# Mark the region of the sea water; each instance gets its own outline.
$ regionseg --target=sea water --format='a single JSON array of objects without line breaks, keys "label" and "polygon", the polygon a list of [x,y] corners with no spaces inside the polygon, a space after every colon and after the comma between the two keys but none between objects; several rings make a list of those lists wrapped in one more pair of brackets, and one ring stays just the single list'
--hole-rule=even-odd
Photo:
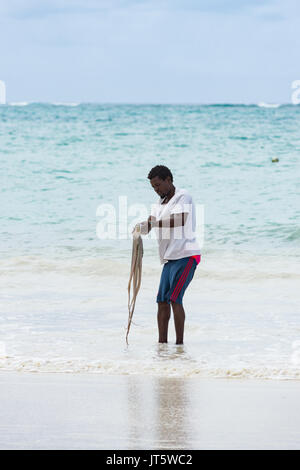
[{"label": "sea water", "polygon": [[[0,370],[137,374],[172,376],[256,377],[300,379],[300,163],[300,107],[289,105],[272,107],[249,105],[130,105],[13,103],[0,106],[1,218],[0,259]],[[129,209],[138,203],[148,210],[157,198],[147,178],[150,168],[162,163],[172,169],[175,187],[187,189],[204,214],[204,238],[202,242],[202,260],[185,295],[186,324],[184,346],[176,346],[173,319],[169,327],[169,344],[157,344],[156,297],[161,268],[155,239],[144,238],[143,276],[127,347],[125,341],[128,312],[127,287],[130,269],[132,241],[129,227],[134,218]],[[113,207],[118,217],[120,198],[127,203],[128,236],[101,238],[98,233],[99,207]]]}]

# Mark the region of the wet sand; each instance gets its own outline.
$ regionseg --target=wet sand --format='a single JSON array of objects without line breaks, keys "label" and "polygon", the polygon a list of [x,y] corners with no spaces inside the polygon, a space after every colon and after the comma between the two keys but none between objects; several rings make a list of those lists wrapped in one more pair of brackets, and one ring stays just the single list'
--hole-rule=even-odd
[{"label": "wet sand", "polygon": [[185,378],[165,378],[145,376],[68,374],[41,374],[0,372],[0,449],[300,449],[300,381],[270,381],[227,379]]}]

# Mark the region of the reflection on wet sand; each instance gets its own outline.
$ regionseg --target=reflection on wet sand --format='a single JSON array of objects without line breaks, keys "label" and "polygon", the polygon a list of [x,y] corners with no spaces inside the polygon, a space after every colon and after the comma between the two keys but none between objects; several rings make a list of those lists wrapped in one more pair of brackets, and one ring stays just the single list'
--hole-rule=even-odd
[{"label": "reflection on wet sand", "polygon": [[154,448],[184,448],[188,447],[188,435],[190,432],[187,428],[188,419],[187,418],[189,403],[188,395],[186,387],[186,382],[179,378],[156,378],[155,383],[156,416],[155,423],[155,437]]},{"label": "reflection on wet sand", "polygon": [[[155,449],[182,448],[189,448],[189,438],[192,434],[190,427],[191,423],[189,419],[191,405],[188,392],[189,382],[179,377],[153,377],[149,381],[149,377],[133,376],[128,379],[128,434],[131,448]],[[158,361],[174,361],[174,369],[176,365],[176,361],[189,360],[183,346],[158,345],[154,358]]]}]

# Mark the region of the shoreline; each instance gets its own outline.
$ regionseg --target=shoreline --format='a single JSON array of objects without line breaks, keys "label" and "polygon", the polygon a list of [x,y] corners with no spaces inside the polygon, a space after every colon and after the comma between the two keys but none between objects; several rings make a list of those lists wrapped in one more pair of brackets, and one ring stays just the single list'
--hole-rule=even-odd
[{"label": "shoreline", "polygon": [[28,372],[0,371],[0,449],[159,449],[300,449],[300,405],[299,401],[300,381],[276,380],[190,377],[182,378],[144,376],[140,375],[115,375],[48,373],[37,374]]}]

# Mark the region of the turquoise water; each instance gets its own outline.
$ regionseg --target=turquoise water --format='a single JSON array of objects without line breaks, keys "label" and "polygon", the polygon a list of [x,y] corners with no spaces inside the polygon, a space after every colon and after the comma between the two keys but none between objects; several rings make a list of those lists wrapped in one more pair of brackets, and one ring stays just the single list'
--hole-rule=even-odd
[{"label": "turquoise water", "polygon": [[[298,378],[300,374],[299,280],[300,234],[300,106],[283,105],[276,108],[222,105],[100,105],[96,104],[60,105],[31,103],[23,106],[0,106],[1,216],[0,262],[1,296],[0,368],[21,370],[86,371],[127,373],[198,374]],[[131,254],[131,239],[100,240],[97,236],[97,208],[102,204],[112,204],[117,209],[119,195],[128,197],[128,205],[139,203],[149,207],[157,198],[147,179],[148,171],[158,163],[171,167],[175,186],[188,189],[196,203],[204,206],[205,235],[202,250],[203,258],[187,296],[187,345],[182,352],[174,348],[158,350],[156,343],[156,314],[155,297],[159,280],[160,268],[155,240],[145,240],[143,282],[135,313],[137,323],[131,328],[129,349],[124,348],[127,317],[127,286]]]},{"label": "turquoise water", "polygon": [[[1,255],[40,253],[49,250],[53,254],[79,256],[101,254],[101,247],[96,234],[96,208],[101,203],[116,203],[119,195],[128,195],[128,204],[139,202],[149,205],[156,199],[147,179],[148,171],[159,162],[168,166],[173,170],[175,185],[188,189],[198,204],[205,204],[205,248],[240,247],[244,250],[299,255],[300,229],[299,225],[300,213],[299,163],[300,141],[300,106],[280,106],[277,110],[255,106],[141,106],[81,104],[77,106],[62,106],[42,104],[30,104],[26,106],[0,106],[1,208],[2,235],[0,245]],[[106,254],[114,254],[118,244],[105,243]],[[279,157],[279,163],[272,163],[272,157]],[[126,244],[121,244],[122,248],[126,250]]]}]

